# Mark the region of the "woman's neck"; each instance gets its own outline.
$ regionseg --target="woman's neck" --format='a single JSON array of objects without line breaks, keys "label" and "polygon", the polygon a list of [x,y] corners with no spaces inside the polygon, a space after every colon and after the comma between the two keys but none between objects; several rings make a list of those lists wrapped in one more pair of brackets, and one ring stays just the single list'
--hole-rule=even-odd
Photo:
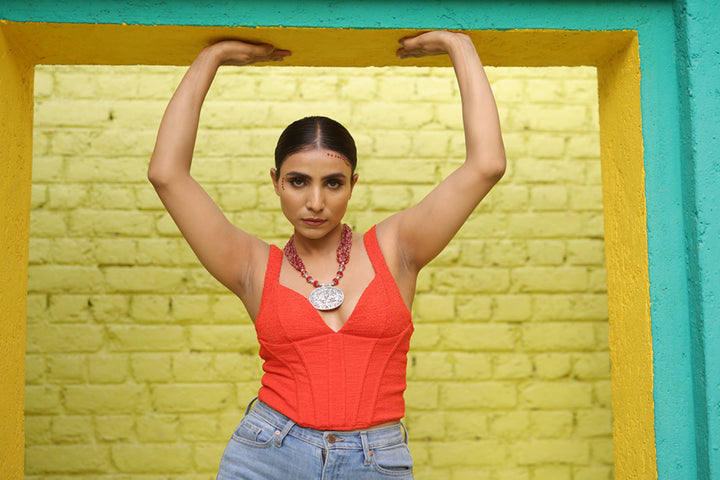
[{"label": "woman's neck", "polygon": [[296,231],[294,234],[294,241],[297,252],[303,258],[323,258],[327,256],[334,258],[338,247],[340,244],[343,224],[338,224],[338,226],[321,238],[314,239],[303,236]]}]

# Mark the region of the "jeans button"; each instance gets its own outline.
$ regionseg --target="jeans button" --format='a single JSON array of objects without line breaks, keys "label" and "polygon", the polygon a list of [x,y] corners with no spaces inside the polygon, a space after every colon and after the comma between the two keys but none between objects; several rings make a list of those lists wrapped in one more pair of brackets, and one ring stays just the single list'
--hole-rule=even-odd
[{"label": "jeans button", "polygon": [[329,434],[327,438],[327,439],[330,444],[334,444],[336,442],[336,438],[334,434]]}]

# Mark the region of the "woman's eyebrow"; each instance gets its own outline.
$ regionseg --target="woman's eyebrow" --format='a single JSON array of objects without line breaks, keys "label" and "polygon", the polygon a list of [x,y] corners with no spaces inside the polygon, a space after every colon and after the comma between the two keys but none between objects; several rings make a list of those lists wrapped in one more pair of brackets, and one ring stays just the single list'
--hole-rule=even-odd
[{"label": "woman's eyebrow", "polygon": [[[321,177],[322,180],[335,179],[342,179],[344,180],[348,177],[344,173],[340,172],[329,174]],[[312,177],[305,173],[294,171],[290,171],[285,174],[285,177],[293,177],[306,179],[310,179]]]}]

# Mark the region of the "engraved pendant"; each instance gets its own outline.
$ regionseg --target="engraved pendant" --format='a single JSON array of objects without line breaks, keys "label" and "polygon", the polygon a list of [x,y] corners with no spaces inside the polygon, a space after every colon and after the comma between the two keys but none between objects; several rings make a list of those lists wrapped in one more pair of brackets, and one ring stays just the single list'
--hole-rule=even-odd
[{"label": "engraved pendant", "polygon": [[311,304],[318,310],[324,311],[333,310],[339,307],[344,302],[344,293],[339,288],[328,285],[322,285],[311,292],[308,298]]}]

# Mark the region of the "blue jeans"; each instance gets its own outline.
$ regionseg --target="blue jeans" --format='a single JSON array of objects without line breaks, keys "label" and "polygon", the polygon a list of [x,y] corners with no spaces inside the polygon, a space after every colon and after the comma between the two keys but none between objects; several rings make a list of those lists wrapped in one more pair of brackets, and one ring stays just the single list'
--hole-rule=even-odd
[{"label": "blue jeans", "polygon": [[217,480],[314,480],[368,480],[393,478],[412,479],[412,459],[403,432],[404,428],[401,424],[367,430],[346,432],[341,431],[331,432],[302,427],[262,402],[258,402],[251,410],[247,411],[228,444],[221,460]]}]

